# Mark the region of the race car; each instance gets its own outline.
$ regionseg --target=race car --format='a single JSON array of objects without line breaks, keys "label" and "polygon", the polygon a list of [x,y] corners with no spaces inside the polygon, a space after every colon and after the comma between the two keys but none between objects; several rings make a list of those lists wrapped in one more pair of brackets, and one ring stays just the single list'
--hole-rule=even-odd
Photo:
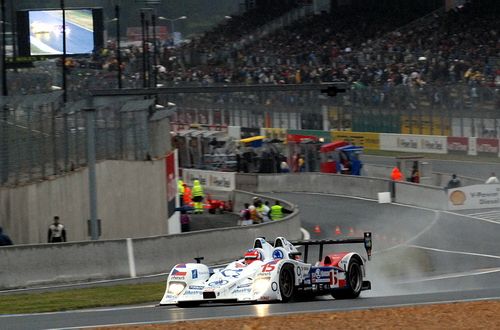
[{"label": "race car", "polygon": [[[328,254],[323,258],[323,245],[363,243],[369,260],[371,255],[372,245],[371,232],[365,232],[364,237],[334,240],[298,241],[291,242],[283,237],[277,237],[272,245],[263,238],[256,238],[252,248],[245,253],[244,258],[235,261],[222,268],[213,268],[201,263],[202,258],[195,258],[197,262],[180,264],[175,265],[169,274],[164,295],[159,305],[176,305],[180,307],[196,306],[202,303],[213,302],[249,302],[278,301],[287,302],[298,296],[313,296],[330,294],[337,299],[350,299],[357,298],[362,290],[371,290],[371,283],[365,279],[365,265],[366,259],[356,252],[344,252]],[[313,265],[307,262],[308,251],[310,246],[319,246],[319,261]],[[304,258],[303,260],[297,246],[304,246]]]}]

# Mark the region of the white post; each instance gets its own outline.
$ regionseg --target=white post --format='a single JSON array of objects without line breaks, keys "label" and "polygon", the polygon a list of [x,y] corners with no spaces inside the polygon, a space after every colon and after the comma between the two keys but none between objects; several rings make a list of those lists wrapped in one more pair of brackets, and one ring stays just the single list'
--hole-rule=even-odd
[{"label": "white post", "polygon": [[126,238],[127,246],[127,251],[129,267],[130,275],[131,278],[136,278],[136,270],[134,254],[133,247],[132,239],[130,238]]}]

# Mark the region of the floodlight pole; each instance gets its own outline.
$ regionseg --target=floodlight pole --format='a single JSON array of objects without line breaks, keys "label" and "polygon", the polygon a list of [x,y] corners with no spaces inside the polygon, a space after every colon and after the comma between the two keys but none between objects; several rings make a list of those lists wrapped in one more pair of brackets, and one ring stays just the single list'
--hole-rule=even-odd
[{"label": "floodlight pole", "polygon": [[145,53],[146,64],[147,80],[147,87],[151,87],[151,70],[149,48],[149,42],[150,38],[149,33],[149,27],[150,27],[148,18],[145,21],[145,49],[143,50]]},{"label": "floodlight pole", "polygon": [[153,46],[153,78],[154,86],[152,87],[156,88],[157,86],[157,56],[158,52],[157,49],[156,30],[156,16],[153,12],[152,16],[153,40],[154,45]]},{"label": "floodlight pole", "polygon": [[[9,113],[9,108],[5,102],[2,111],[2,116],[0,122],[1,142],[1,146],[0,153],[4,155],[0,159],[2,162],[0,164],[0,185],[8,181],[9,173],[9,149],[8,138],[7,125]],[[5,0],[1,0],[1,5],[2,35],[1,65],[2,67],[1,71],[2,75],[2,96],[6,97],[8,94],[6,74],[7,73],[6,66],[6,38],[5,29],[6,25],[5,16]]]},{"label": "floodlight pole", "polygon": [[143,75],[143,87],[145,88],[149,86],[147,86],[146,69],[146,54],[145,50],[146,46],[145,33],[145,15],[143,11],[142,10],[140,14],[141,20],[142,40],[142,59],[143,63],[142,67]]},{"label": "floodlight pole", "polygon": [[116,45],[117,49],[117,55],[118,75],[118,88],[121,89],[122,87],[122,63],[121,56],[120,35],[120,9],[119,5],[116,5],[115,8],[116,28],[116,35],[117,41]]},{"label": "floodlight pole", "polygon": [[61,5],[62,15],[62,39],[63,43],[62,62],[62,84],[63,96],[63,100],[66,104],[67,100],[67,92],[66,65],[66,28],[65,5],[64,0],[61,0],[60,5]]},{"label": "floodlight pole", "polygon": [[1,11],[2,39],[2,49],[1,58],[2,64],[1,62],[2,68],[2,93],[3,97],[8,95],[7,81],[7,77],[6,72],[7,74],[6,65],[6,25],[5,4],[5,0],[1,0]]}]

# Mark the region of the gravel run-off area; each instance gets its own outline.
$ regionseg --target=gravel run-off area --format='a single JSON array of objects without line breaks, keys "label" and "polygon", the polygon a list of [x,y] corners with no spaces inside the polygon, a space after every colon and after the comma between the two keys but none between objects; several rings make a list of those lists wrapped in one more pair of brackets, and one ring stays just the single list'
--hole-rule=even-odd
[{"label": "gravel run-off area", "polygon": [[101,329],[167,329],[190,330],[198,329],[209,330],[231,329],[252,330],[268,329],[273,330],[280,329],[295,330],[318,329],[426,329],[500,329],[500,301],[465,302],[446,304],[421,305],[413,307],[381,308],[351,311],[324,313],[311,313],[280,316],[237,318],[196,321],[183,321],[174,323],[105,328]]}]

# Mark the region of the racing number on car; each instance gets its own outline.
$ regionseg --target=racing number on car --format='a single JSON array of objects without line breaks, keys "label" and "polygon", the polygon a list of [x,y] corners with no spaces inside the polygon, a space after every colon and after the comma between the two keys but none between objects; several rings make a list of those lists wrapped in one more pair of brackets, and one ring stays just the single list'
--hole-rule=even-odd
[{"label": "racing number on car", "polygon": [[270,272],[274,270],[275,269],[275,265],[271,264],[266,264],[262,266],[262,272]]}]

